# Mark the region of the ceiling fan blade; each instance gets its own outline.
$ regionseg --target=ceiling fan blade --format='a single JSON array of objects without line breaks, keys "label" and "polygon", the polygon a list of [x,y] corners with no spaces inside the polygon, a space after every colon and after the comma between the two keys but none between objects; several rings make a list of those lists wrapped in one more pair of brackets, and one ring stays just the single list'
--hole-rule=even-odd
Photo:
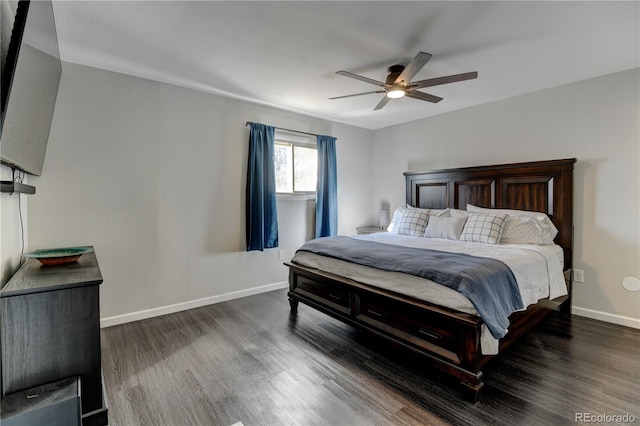
[{"label": "ceiling fan blade", "polygon": [[341,70],[335,73],[343,76],[352,78],[372,84],[383,87],[388,87],[388,85],[382,82],[378,81],[365,77],[356,74]]},{"label": "ceiling fan blade", "polygon": [[340,99],[358,96],[370,94],[379,93],[383,93],[386,91],[382,90],[376,90],[378,91],[373,91],[360,93],[356,94],[346,95],[334,97],[327,98],[331,100]]},{"label": "ceiling fan blade", "polygon": [[405,85],[408,85],[411,80],[424,66],[429,60],[433,55],[423,52],[419,52],[410,63],[406,66],[404,70],[398,77],[395,81],[396,85],[404,82]]},{"label": "ceiling fan blade", "polygon": [[381,100],[376,106],[374,109],[375,110],[379,110],[383,108],[391,99],[385,95]]},{"label": "ceiling fan blade", "polygon": [[456,82],[473,79],[477,78],[478,74],[477,72],[470,72],[466,73],[434,78],[413,82],[408,86],[412,89],[417,89]]},{"label": "ceiling fan blade", "polygon": [[407,91],[405,96],[417,99],[434,103],[437,103],[444,99],[443,98],[433,95],[417,91]]}]

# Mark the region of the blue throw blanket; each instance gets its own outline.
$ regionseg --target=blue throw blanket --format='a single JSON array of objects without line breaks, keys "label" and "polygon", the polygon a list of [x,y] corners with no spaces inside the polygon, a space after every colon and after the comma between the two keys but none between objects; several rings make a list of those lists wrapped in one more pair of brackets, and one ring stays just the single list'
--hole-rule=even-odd
[{"label": "blue throw blanket", "polygon": [[400,246],[356,239],[344,236],[315,239],[304,244],[298,251],[305,251],[383,270],[405,273],[425,278],[458,291],[470,300],[494,337],[499,339],[505,336],[509,325],[508,317],[513,312],[524,308],[515,278],[510,268],[501,261],[493,259],[427,249]]}]

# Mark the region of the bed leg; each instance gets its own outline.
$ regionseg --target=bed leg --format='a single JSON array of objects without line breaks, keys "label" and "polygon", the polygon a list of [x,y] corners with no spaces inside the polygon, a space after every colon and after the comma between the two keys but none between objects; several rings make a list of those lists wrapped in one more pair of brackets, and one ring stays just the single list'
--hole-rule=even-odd
[{"label": "bed leg", "polygon": [[295,314],[296,313],[297,313],[299,301],[290,297],[289,298],[289,302],[291,310],[291,313]]},{"label": "bed leg", "polygon": [[466,399],[470,402],[474,404],[478,402],[480,398],[481,391],[484,386],[484,382],[480,381],[476,384],[469,383],[468,381],[461,381],[460,383],[463,387],[464,394]]}]

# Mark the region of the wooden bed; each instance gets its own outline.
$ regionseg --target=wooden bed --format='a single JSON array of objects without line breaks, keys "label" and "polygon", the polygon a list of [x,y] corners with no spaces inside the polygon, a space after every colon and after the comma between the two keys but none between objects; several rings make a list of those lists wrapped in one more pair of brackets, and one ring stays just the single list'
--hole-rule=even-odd
[{"label": "wooden bed", "polygon": [[[298,303],[301,302],[348,324],[358,327],[420,354],[435,367],[460,380],[467,397],[472,402],[478,401],[483,387],[483,374],[481,368],[496,355],[483,355],[480,349],[481,317],[460,312],[338,276],[332,273],[290,263],[289,281],[290,287],[288,294],[292,312],[297,312]],[[558,160],[404,173],[406,181],[406,203],[416,207],[439,209],[448,207],[465,210],[467,203],[482,207],[517,209],[544,212],[551,218],[559,232],[554,241],[563,248],[565,277],[568,278],[572,263],[572,231],[573,167],[575,159]],[[499,342],[500,353],[555,309],[569,310],[571,287],[568,295],[554,300],[543,300],[524,311],[511,314],[508,334]]]}]

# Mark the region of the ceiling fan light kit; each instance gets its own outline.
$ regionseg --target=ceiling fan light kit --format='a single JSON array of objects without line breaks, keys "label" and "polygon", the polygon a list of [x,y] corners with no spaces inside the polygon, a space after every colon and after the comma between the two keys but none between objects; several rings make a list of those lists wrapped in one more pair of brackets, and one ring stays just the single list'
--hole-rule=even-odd
[{"label": "ceiling fan light kit", "polygon": [[385,95],[374,109],[377,110],[385,106],[389,100],[401,98],[405,96],[429,102],[436,103],[442,100],[443,98],[426,93],[418,91],[418,89],[477,78],[478,72],[472,72],[428,79],[419,81],[411,82],[411,80],[422,68],[433,55],[420,51],[406,67],[402,65],[393,65],[388,68],[388,74],[384,83],[379,81],[375,80],[345,71],[338,71],[337,74],[362,81],[379,86],[383,90],[379,90],[349,95],[340,96],[329,98],[333,100],[374,93],[384,93]]},{"label": "ceiling fan light kit", "polygon": [[406,91],[401,88],[393,88],[386,92],[386,96],[389,98],[394,99],[400,98],[405,96],[405,92]]}]

